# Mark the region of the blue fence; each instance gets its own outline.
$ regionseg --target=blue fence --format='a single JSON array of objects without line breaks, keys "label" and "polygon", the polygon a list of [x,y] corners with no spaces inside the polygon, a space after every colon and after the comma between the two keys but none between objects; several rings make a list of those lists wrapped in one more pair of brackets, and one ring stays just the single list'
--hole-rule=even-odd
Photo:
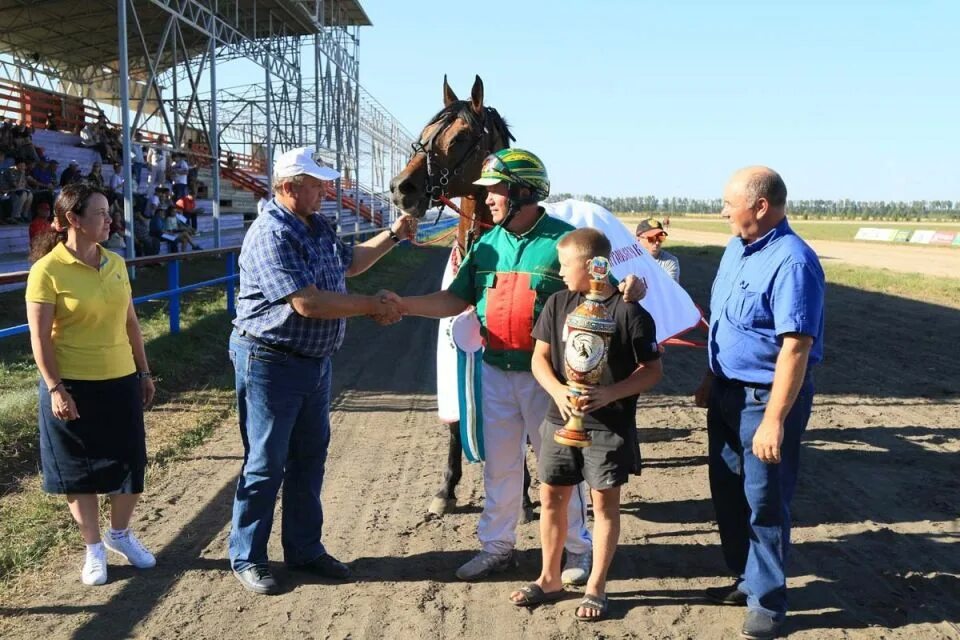
[{"label": "blue fence", "polygon": [[[166,263],[167,275],[167,289],[161,291],[133,298],[134,305],[163,300],[169,300],[169,326],[172,335],[180,332],[180,317],[181,295],[204,288],[225,285],[227,311],[233,316],[235,312],[235,284],[239,278],[237,271],[237,255],[240,250],[240,246],[194,252],[128,260],[126,265],[131,269],[148,264]],[[181,286],[180,279],[181,262],[211,256],[223,256],[225,260],[225,275],[215,278]],[[418,238],[429,238],[457,224],[458,218],[442,217],[438,222],[421,225],[418,230]],[[26,282],[28,271],[14,273],[0,274],[0,284],[13,284]],[[0,329],[0,339],[17,335],[29,333],[28,324],[22,324]],[[382,231],[377,229],[342,235],[344,240],[351,243],[360,240],[363,236],[374,235]]]},{"label": "blue fence", "polygon": [[[204,251],[200,251],[187,254],[190,260],[217,255],[225,257],[225,276],[181,286],[180,279],[180,272],[182,257],[166,256],[134,259],[126,262],[130,269],[145,264],[166,263],[167,275],[167,289],[162,291],[133,298],[134,305],[155,301],[169,300],[169,325],[171,333],[175,334],[180,332],[180,304],[182,295],[202,288],[225,285],[227,310],[232,316],[235,312],[235,284],[238,280],[236,261],[240,246]],[[27,323],[0,329],[0,339],[30,332]],[[27,272],[18,272],[11,274],[3,274],[0,278],[3,284],[22,282],[26,280]]]}]

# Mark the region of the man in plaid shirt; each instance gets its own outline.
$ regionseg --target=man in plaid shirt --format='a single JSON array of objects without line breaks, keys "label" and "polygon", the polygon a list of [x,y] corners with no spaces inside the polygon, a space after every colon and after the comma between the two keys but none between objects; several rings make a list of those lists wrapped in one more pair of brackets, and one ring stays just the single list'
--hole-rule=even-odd
[{"label": "man in plaid shirt", "polygon": [[320,495],[330,434],[331,358],[343,342],[347,316],[374,315],[387,322],[399,320],[399,312],[386,292],[371,296],[348,294],[344,278],[364,272],[397,243],[416,236],[416,219],[405,215],[396,220],[390,229],[355,247],[344,245],[329,222],[316,212],[325,192],[324,181],[339,178],[339,173],[315,162],[312,148],[298,148],[278,156],[273,171],[274,198],[267,203],[245,237],[240,256],[240,288],[229,352],[235,368],[239,419],[245,454],[234,503],[229,552],[233,573],[245,588],[260,594],[278,594],[279,588],[267,565],[267,549],[277,494],[283,483],[282,544],[288,567],[324,577],[349,579],[350,569],[327,553],[321,541],[323,518]]}]

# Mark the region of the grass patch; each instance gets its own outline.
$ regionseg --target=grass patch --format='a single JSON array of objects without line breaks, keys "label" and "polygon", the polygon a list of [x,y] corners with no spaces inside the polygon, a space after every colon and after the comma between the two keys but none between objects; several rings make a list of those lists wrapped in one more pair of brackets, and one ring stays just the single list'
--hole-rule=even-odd
[{"label": "grass patch", "polygon": [[[149,302],[137,307],[152,370],[158,377],[155,405],[146,415],[150,480],[190,450],[202,444],[235,410],[233,371],[226,353],[231,324],[223,288],[211,288],[188,294],[181,301],[181,333],[169,333],[168,302]],[[40,489],[37,432],[37,373],[26,335],[0,340],[0,529],[0,596],[15,590],[18,576],[39,570],[50,555],[79,544],[79,537],[62,496],[46,496]],[[383,288],[400,289],[431,253],[404,246],[391,252],[369,271],[348,281],[350,291],[371,294]],[[181,283],[187,284],[223,275],[223,260],[212,258],[181,264]],[[23,291],[0,294],[0,327],[24,323]],[[135,296],[166,289],[166,268],[139,269],[133,286]]]},{"label": "grass patch", "polygon": [[[904,229],[916,230],[923,229],[933,229],[941,231],[960,231],[960,224],[950,223],[906,222],[890,222],[868,221],[853,222],[797,219],[790,217],[790,225],[806,240],[825,240],[853,242],[857,232],[861,227]],[[685,217],[671,217],[669,229],[675,229],[730,234],[730,225],[715,215],[709,218]],[[950,249],[955,247],[931,245],[911,244],[915,246],[937,249]],[[639,222],[640,218],[624,218],[628,227]]]},{"label": "grass patch", "polygon": [[[889,295],[956,308],[960,308],[960,279],[940,277],[918,274],[905,274],[888,270],[837,264],[825,264],[823,267],[828,285],[842,286],[865,291]],[[676,254],[681,260],[681,266],[685,258],[707,259],[717,265],[724,251],[724,247],[695,245],[688,243],[671,243],[670,251]]]}]

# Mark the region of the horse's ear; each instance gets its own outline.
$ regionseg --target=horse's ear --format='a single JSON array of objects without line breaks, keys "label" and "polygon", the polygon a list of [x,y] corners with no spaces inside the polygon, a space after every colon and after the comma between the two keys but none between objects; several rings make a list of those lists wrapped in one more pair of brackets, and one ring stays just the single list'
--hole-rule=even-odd
[{"label": "horse's ear", "polygon": [[447,81],[447,77],[445,73],[444,77],[443,90],[443,94],[444,106],[445,108],[449,106],[453,103],[458,101],[458,98],[450,87]]},{"label": "horse's ear", "polygon": [[481,79],[477,74],[471,93],[471,97],[472,107],[475,112],[479,114],[483,108],[483,98],[484,96],[483,83]]}]

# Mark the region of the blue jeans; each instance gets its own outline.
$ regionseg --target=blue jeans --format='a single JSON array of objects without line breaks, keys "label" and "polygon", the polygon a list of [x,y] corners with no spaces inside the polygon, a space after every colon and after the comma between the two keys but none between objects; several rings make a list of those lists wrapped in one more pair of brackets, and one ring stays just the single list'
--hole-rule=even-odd
[{"label": "blue jeans", "polygon": [[321,538],[323,515],[320,497],[330,436],[329,412],[332,368],[330,358],[307,358],[280,352],[241,336],[234,330],[229,341],[230,356],[234,365],[240,429],[244,447],[244,460],[234,501],[229,553],[233,569],[239,571],[267,562],[267,549],[278,491],[283,484],[281,536],[285,562],[293,565],[306,563],[326,553]]},{"label": "blue jeans", "polygon": [[787,609],[785,567],[789,547],[791,522],[789,507],[795,489],[799,465],[800,440],[809,419],[813,395],[812,383],[805,382],[785,422],[780,464],[765,464],[752,453],[753,437],[762,420],[770,394],[769,390],[735,384],[716,379],[712,386],[708,408],[709,470],[710,485],[723,551],[727,565],[740,580],[739,587],[748,597],[748,608],[761,611],[779,620],[784,619]]}]

